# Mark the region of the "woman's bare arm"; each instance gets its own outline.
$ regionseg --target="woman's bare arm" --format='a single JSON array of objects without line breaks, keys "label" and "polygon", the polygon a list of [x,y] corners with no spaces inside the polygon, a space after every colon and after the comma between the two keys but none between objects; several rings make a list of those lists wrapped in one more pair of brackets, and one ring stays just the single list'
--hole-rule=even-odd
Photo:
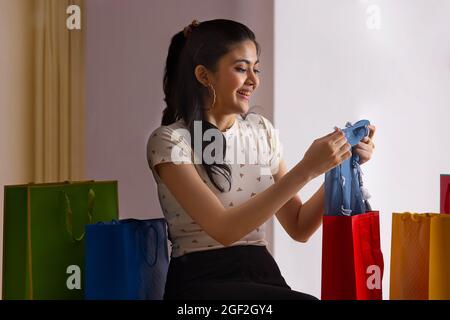
[{"label": "woman's bare arm", "polygon": [[[314,193],[310,199],[303,203],[297,194],[287,202],[276,214],[277,219],[289,235],[295,240],[301,242],[306,242],[312,236],[322,223],[323,214],[325,210],[324,205],[324,201],[325,193],[324,184]],[[365,138],[355,148],[355,152],[360,156],[361,165],[371,159],[375,146],[373,142],[373,138],[376,130],[376,126],[370,125],[370,129],[369,136]],[[277,182],[287,173],[287,169],[284,160],[281,160],[278,172],[274,176],[274,181]]]},{"label": "woman's bare arm", "polygon": [[344,133],[336,128],[334,132],[315,140],[306,152],[302,160],[267,189],[238,206],[226,209],[215,195],[203,181],[196,170],[193,164],[185,164],[163,163],[155,166],[155,170],[169,190],[183,208],[192,218],[197,223],[213,238],[224,245],[229,245],[239,240],[265,222],[285,205],[291,199],[312,179],[329,170],[350,157],[350,146],[346,141]]},{"label": "woman's bare arm", "polygon": [[[309,200],[304,203],[301,200],[298,194],[291,198],[276,214],[278,220],[285,230],[290,236],[293,239],[300,242],[306,242],[314,233],[321,224],[322,222],[323,205],[324,197],[324,187],[322,186]],[[274,181],[277,182],[288,173],[284,160],[281,160],[278,172],[274,176]]]},{"label": "woman's bare arm", "polygon": [[203,181],[197,172],[193,164],[181,164],[165,163],[156,165],[155,169],[169,190],[188,214],[215,240],[226,246],[239,240],[265,222],[302,188],[306,184],[312,179],[308,169],[304,167],[301,161],[295,167],[284,175],[281,179],[265,190],[238,206],[225,209],[221,202]]}]

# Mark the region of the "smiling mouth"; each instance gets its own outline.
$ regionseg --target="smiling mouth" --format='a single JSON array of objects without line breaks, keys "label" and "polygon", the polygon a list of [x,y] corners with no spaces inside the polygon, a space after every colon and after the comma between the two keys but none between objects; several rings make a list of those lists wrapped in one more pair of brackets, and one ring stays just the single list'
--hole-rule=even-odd
[{"label": "smiling mouth", "polygon": [[241,98],[247,100],[249,100],[251,93],[246,91],[237,91],[237,95]]}]

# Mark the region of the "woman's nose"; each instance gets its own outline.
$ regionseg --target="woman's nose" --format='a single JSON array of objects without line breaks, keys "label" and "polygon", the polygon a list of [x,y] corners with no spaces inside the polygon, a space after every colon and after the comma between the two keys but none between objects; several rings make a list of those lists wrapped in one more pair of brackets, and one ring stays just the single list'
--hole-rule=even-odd
[{"label": "woman's nose", "polygon": [[249,84],[253,85],[255,88],[258,84],[258,79],[254,73],[255,72],[251,72],[249,76],[248,75],[246,83]]}]

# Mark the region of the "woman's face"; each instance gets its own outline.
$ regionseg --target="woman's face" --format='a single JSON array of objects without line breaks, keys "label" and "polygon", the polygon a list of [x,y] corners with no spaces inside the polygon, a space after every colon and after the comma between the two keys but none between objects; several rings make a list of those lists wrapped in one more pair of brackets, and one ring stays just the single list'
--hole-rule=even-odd
[{"label": "woman's face", "polygon": [[219,112],[223,114],[237,114],[246,113],[249,108],[249,100],[254,91],[259,85],[259,63],[257,55],[256,47],[253,41],[249,40],[234,46],[231,51],[222,57],[219,61],[217,71],[214,75],[214,81],[213,85],[216,93],[216,102],[214,106],[213,112]]}]

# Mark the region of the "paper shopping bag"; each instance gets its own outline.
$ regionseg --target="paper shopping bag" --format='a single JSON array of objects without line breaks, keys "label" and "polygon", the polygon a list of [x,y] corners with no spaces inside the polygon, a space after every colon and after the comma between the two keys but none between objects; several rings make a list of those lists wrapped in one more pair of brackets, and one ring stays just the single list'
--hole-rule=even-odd
[{"label": "paper shopping bag", "polygon": [[322,287],[321,296],[323,300],[382,300],[382,278],[384,271],[384,263],[380,245],[379,213],[375,211],[352,216],[323,216],[322,260]]},{"label": "paper shopping bag", "polygon": [[450,175],[441,175],[440,178],[440,212],[450,214]]},{"label": "paper shopping bag", "polygon": [[146,220],[127,219],[106,223],[93,224],[86,226],[86,286],[85,294],[86,299],[119,300],[161,300],[163,297],[169,261],[168,244],[165,219],[150,219]]},{"label": "paper shopping bag", "polygon": [[4,213],[3,274],[3,299],[83,299],[84,243],[84,228],[86,224],[105,220],[118,219],[117,181],[85,181],[83,182],[71,182],[4,186]]},{"label": "paper shopping bag", "polygon": [[440,299],[450,299],[450,215],[445,215],[428,213],[424,214],[412,213],[393,213],[392,222],[391,260],[390,283],[390,299],[397,300],[417,300]]}]

